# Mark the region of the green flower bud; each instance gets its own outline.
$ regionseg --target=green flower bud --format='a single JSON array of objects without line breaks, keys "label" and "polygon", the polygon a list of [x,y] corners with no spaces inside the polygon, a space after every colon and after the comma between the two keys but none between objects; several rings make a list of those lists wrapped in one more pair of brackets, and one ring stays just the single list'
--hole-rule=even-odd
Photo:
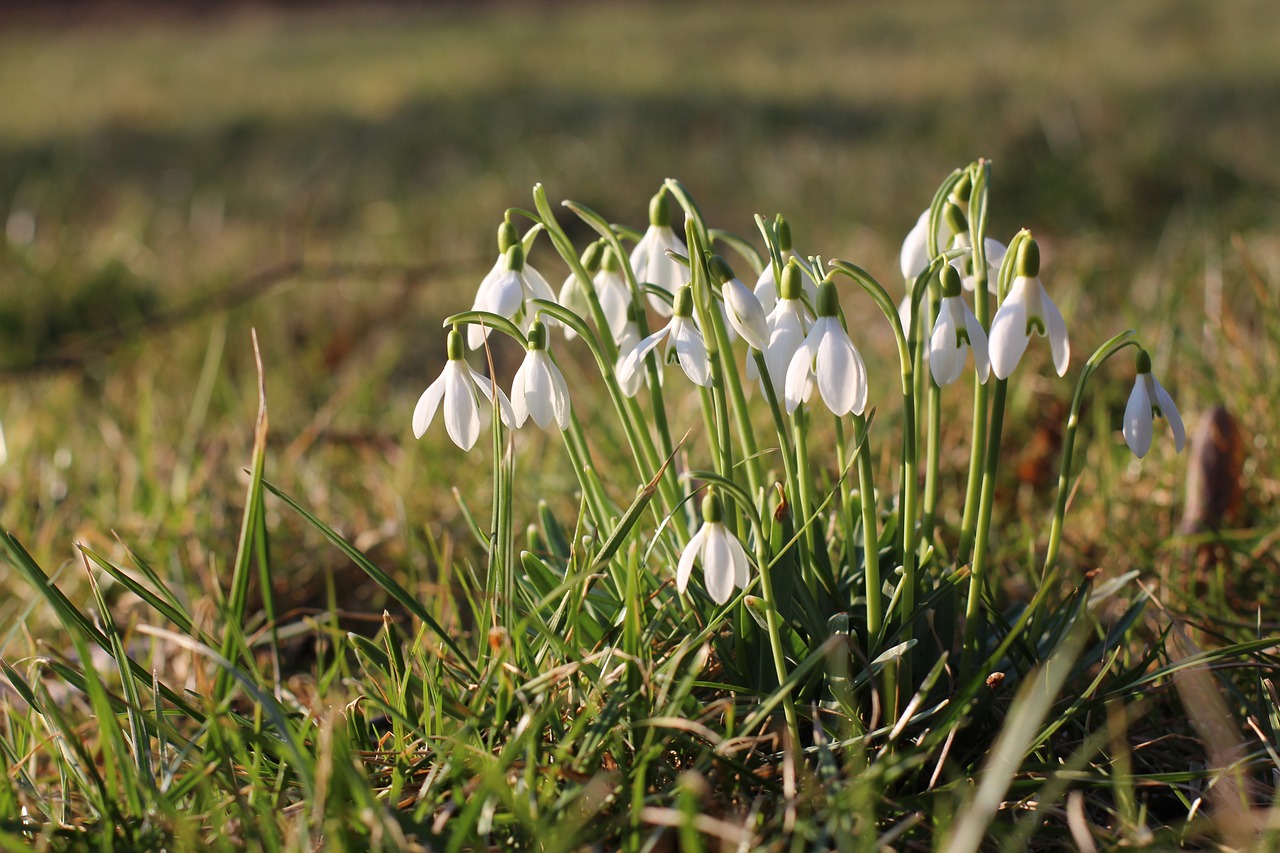
[{"label": "green flower bud", "polygon": [[1035,278],[1039,275],[1040,263],[1040,254],[1037,243],[1033,238],[1029,238],[1020,244],[1015,264],[1015,274],[1027,278]]},{"label": "green flower bud", "polygon": [[547,331],[545,326],[540,319],[535,319],[530,327],[527,338],[528,342],[527,346],[527,350],[531,351],[538,350],[545,350],[547,347]]},{"label": "green flower bud", "polygon": [[690,285],[684,285],[677,290],[674,297],[673,310],[673,315],[687,318],[693,316],[693,300],[692,289]]},{"label": "green flower bud", "polygon": [[722,256],[713,253],[708,260],[708,267],[713,281],[717,284],[721,284],[734,278],[734,273],[732,269]]},{"label": "green flower bud", "polygon": [[961,277],[958,271],[950,264],[945,264],[940,273],[940,282],[943,297],[959,297],[962,287]]},{"label": "green flower bud", "polygon": [[671,217],[670,202],[664,189],[654,195],[649,205],[649,221],[651,225],[662,227],[671,226]]},{"label": "green flower bud", "polygon": [[794,259],[791,259],[784,268],[782,272],[782,279],[779,291],[780,299],[800,299],[804,289],[801,269]]},{"label": "green flower bud", "polygon": [[459,329],[455,327],[449,330],[447,338],[447,356],[449,360],[463,360],[465,353],[465,347],[464,338]]},{"label": "green flower bud", "polygon": [[1138,350],[1136,358],[1136,372],[1139,374],[1150,374],[1152,371],[1152,364],[1150,355],[1146,350],[1140,347]]},{"label": "green flower bud", "polygon": [[818,286],[817,307],[817,316],[822,317],[834,317],[839,315],[839,299],[833,279],[827,278]]},{"label": "green flower bud", "polygon": [[506,251],[507,264],[509,269],[516,272],[523,271],[525,263],[525,255],[522,244],[517,241],[514,245],[510,246]]},{"label": "green flower bud", "polygon": [[587,272],[593,274],[599,270],[603,259],[605,255],[605,244],[601,241],[595,241],[588,245],[582,254],[580,260],[583,267]]},{"label": "green flower bud", "polygon": [[959,204],[967,204],[971,198],[972,186],[971,176],[966,172],[957,183],[952,191],[952,196]]},{"label": "green flower bud", "polygon": [[702,510],[703,518],[705,523],[723,523],[724,513],[722,502],[712,489],[709,488],[702,501]]},{"label": "green flower bud", "polygon": [[505,253],[511,246],[521,243],[519,234],[513,222],[508,219],[502,222],[499,227],[497,233],[498,248],[500,253]]},{"label": "green flower bud", "polygon": [[943,215],[947,226],[953,234],[958,234],[968,232],[968,223],[966,218],[959,206],[953,203],[947,203],[944,208]]},{"label": "green flower bud", "polygon": [[779,215],[776,224],[776,232],[779,251],[782,252],[790,251],[793,247],[791,229],[788,221]]}]

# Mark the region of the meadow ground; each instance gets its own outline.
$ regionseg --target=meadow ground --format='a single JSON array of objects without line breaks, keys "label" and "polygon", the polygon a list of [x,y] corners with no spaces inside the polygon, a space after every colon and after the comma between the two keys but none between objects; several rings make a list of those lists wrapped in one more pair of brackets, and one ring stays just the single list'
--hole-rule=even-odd
[{"label": "meadow ground", "polygon": [[[1200,415],[1221,404],[1239,423],[1242,483],[1210,566],[1194,555],[1203,538],[1178,536],[1188,459],[1164,440],[1135,462],[1119,435],[1130,368],[1108,366],[1090,393],[1061,559],[1065,602],[1087,574],[1135,576],[1152,599],[1122,643],[1132,672],[1170,674],[1183,654],[1165,646],[1185,630],[1189,642],[1212,650],[1275,634],[1277,605],[1277,432],[1280,386],[1280,33],[1265,2],[452,5],[13,26],[0,31],[0,525],[83,611],[106,604],[130,644],[140,623],[222,639],[259,406],[250,328],[262,347],[270,425],[264,477],[329,524],[427,607],[469,651],[486,644],[472,635],[461,576],[485,566],[453,486],[479,518],[489,517],[490,450],[458,452],[437,427],[415,442],[409,416],[420,393],[445,364],[443,318],[466,307],[493,258],[494,230],[509,207],[531,208],[530,187],[579,201],[613,221],[643,229],[646,203],[667,176],[695,193],[709,222],[759,242],[752,215],[788,217],[799,249],[854,260],[898,297],[900,242],[945,175],[979,157],[992,161],[990,234],[1033,228],[1044,255],[1044,279],[1070,320],[1076,365],[1114,332],[1136,327],[1193,432]],[[358,847],[396,843],[390,825],[429,844],[477,845],[496,826],[548,849],[669,843],[661,828],[693,812],[678,770],[697,770],[719,791],[705,796],[708,840],[742,825],[767,844],[838,844],[832,803],[741,780],[759,767],[696,757],[592,797],[598,826],[584,817],[552,842],[538,832],[569,800],[615,771],[619,743],[653,745],[598,706],[602,765],[565,770],[531,810],[496,793],[514,760],[482,724],[469,730],[505,763],[390,763],[363,788],[327,754],[339,723],[318,684],[345,701],[375,691],[370,666],[404,688],[391,628],[369,649],[346,637],[372,635],[406,607],[297,514],[269,495],[262,520],[270,544],[273,640],[295,693],[321,697],[283,705],[307,759],[260,750],[235,721],[168,734],[238,746],[199,772],[188,753],[167,758],[173,769],[159,795],[111,764],[109,731],[78,757],[49,747],[99,705],[59,700],[88,649],[59,633],[68,614],[36,595],[11,556],[0,563],[0,655],[18,680],[62,682],[19,698],[11,687],[0,738],[12,791],[0,795],[0,817],[14,834],[21,803],[46,805],[42,844],[93,849],[94,831],[123,845],[269,843],[290,849],[341,837]],[[1017,780],[1046,845],[1080,837],[1066,832],[1071,808],[1085,808],[1098,845],[1206,843],[1223,835],[1190,807],[1214,763],[1170,680],[1135,678],[1068,719],[1074,739],[1063,754],[1094,744],[1042,814],[1027,802],[1048,790],[1052,761],[1039,753]],[[1011,390],[995,536],[999,603],[1015,613],[1037,582],[1071,384],[1027,381]],[[1268,806],[1279,710],[1265,644],[1213,659],[1255,808]],[[848,835],[867,846],[897,826],[902,845],[944,837],[995,733],[973,734],[947,793],[933,798],[894,782],[919,771],[908,758],[886,771],[884,805]],[[520,433],[516,524],[532,522],[540,498],[563,520],[579,514],[578,484],[555,435]],[[146,561],[179,610],[165,621],[117,580],[91,585],[77,542],[113,566]],[[625,508],[639,484],[616,423],[591,422],[609,498]],[[967,464],[968,394],[950,399],[942,426],[944,489],[961,490]],[[897,384],[892,336],[869,323],[864,348],[873,401],[891,399]],[[608,405],[588,359],[561,355],[582,413]],[[1121,709],[1150,685],[1163,697],[1135,720],[1128,740]],[[227,721],[253,719],[242,694],[218,682]],[[544,240],[532,252],[557,287],[565,269]],[[402,822],[359,817],[403,796]],[[263,627],[256,581],[239,607]],[[473,714],[500,721],[509,708],[474,700]],[[560,218],[578,246],[594,235],[577,219]],[[882,401],[876,429],[899,429],[893,407]],[[331,801],[309,776],[319,766],[338,790]],[[447,677],[419,660],[420,689]],[[948,537],[961,522],[954,502],[939,519]],[[876,463],[883,483],[893,478],[889,447]],[[685,428],[701,423],[695,407],[672,415]],[[497,349],[506,377],[520,357]],[[109,703],[131,678],[105,682]]]}]

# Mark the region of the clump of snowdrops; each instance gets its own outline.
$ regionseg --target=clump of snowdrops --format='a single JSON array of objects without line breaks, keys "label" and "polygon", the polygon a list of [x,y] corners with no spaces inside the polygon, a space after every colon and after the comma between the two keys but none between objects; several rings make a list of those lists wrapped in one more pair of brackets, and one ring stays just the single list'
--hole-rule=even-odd
[{"label": "clump of snowdrops", "polygon": [[[1045,630],[1048,595],[1055,585],[1081,405],[1089,382],[1104,362],[1128,348],[1135,352],[1136,379],[1124,414],[1123,437],[1139,458],[1149,450],[1157,417],[1166,420],[1181,451],[1185,434],[1175,403],[1151,373],[1151,359],[1129,330],[1102,342],[1079,370],[1064,432],[1056,502],[1044,528],[1040,590],[1011,625],[990,612],[992,518],[1008,390],[1029,346],[1046,345],[1059,378],[1072,368],[1068,327],[1041,277],[1039,245],[1027,229],[1003,243],[987,233],[990,165],[982,160],[949,175],[902,244],[900,297],[854,262],[801,252],[785,218],[755,216],[761,243],[712,227],[684,185],[668,179],[651,199],[644,232],[617,225],[572,200],[563,204],[599,236],[584,247],[570,242],[539,184],[533,210],[509,209],[498,229],[497,259],[477,290],[472,309],[445,320],[448,362],[412,413],[414,434],[421,437],[438,417],[461,450],[471,451],[489,418],[495,480],[485,593],[493,629],[509,630],[528,617],[528,598],[517,591],[535,578],[566,579],[589,568],[602,592],[592,615],[625,628],[627,652],[639,657],[645,629],[632,621],[647,607],[669,608],[694,636],[717,640],[718,664],[749,694],[764,696],[760,716],[781,705],[790,749],[811,740],[818,707],[839,709],[854,737],[866,737],[882,714],[905,725],[945,674],[972,694],[1017,640]],[[566,464],[578,478],[582,514],[567,527],[546,509],[513,505],[512,479],[519,465],[510,435],[530,423],[562,433]],[[970,462],[964,491],[944,494],[939,477],[942,394],[961,394],[972,390]],[[628,506],[596,474],[620,461],[594,459],[590,425],[611,417],[624,437],[638,493]],[[592,356],[610,406],[583,413],[556,362],[574,347]],[[508,336],[527,351],[506,394],[498,378],[480,371],[497,336]],[[874,320],[891,327],[898,363],[867,365],[857,345]],[[537,240],[547,239],[564,264],[558,291],[528,260]],[[668,415],[691,395],[699,402],[704,429],[679,436]],[[870,397],[869,371],[896,373],[897,392],[885,400]],[[896,477],[875,477],[883,446],[898,454]],[[959,529],[940,529],[946,501],[960,513]],[[892,428],[878,428],[877,411],[900,407]],[[513,531],[535,521],[522,551]]]}]

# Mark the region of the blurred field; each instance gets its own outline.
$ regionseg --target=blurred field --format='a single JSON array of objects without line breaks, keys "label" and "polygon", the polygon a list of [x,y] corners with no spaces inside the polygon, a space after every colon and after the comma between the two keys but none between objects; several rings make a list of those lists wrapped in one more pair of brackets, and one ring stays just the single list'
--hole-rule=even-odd
[{"label": "blurred field", "polygon": [[[715,224],[753,237],[752,213],[786,213],[802,250],[855,260],[897,288],[896,248],[942,176],[981,155],[994,160],[993,233],[1033,227],[1045,247],[1046,277],[1071,321],[1077,364],[1112,332],[1136,324],[1188,420],[1220,400],[1240,417],[1250,452],[1242,572],[1270,564],[1264,538],[1275,527],[1276,301],[1280,272],[1280,34],[1267,2],[921,3],[592,4],[449,6],[417,12],[240,13],[231,18],[87,27],[28,26],[0,32],[0,200],[7,238],[0,246],[0,412],[10,457],[0,471],[0,526],[19,535],[43,565],[64,565],[74,588],[73,540],[113,551],[113,534],[174,576],[222,577],[237,530],[256,396],[248,328],[263,341],[273,440],[267,475],[384,561],[412,574],[426,569],[419,531],[455,534],[462,528],[446,485],[457,483],[483,513],[487,464],[461,456],[437,431],[415,444],[408,426],[413,402],[444,359],[440,317],[469,306],[474,286],[493,259],[493,233],[505,207],[527,205],[535,181],[630,225],[642,225],[647,197],[667,175],[686,182]],[[1115,431],[1131,375],[1122,368],[1090,417],[1091,439],[1067,557],[1086,568],[1169,570],[1183,464],[1161,443],[1137,473]],[[288,590],[316,590],[344,562],[273,511],[269,520]],[[530,492],[570,501],[571,479],[551,452],[544,463],[528,453]],[[1044,400],[1018,398],[1010,443],[1027,441]],[[1241,608],[1272,601],[1274,581],[1257,574],[1237,584]],[[544,245],[534,259],[557,284],[564,274]],[[1045,503],[1024,487],[1016,505],[1039,514]],[[0,614],[18,613],[25,603],[5,598]],[[355,589],[343,606],[372,607]],[[295,604],[322,604],[310,591]]]}]

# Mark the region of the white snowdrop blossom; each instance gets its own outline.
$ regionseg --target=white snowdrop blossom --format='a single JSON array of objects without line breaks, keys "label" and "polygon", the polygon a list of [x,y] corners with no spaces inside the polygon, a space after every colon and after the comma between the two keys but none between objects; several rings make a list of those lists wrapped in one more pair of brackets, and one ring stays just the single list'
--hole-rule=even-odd
[{"label": "white snowdrop blossom", "polygon": [[723,523],[723,508],[718,497],[710,494],[703,501],[704,523],[691,538],[682,553],[677,568],[677,588],[682,593],[686,592],[695,561],[700,563],[703,570],[705,587],[711,598],[719,605],[727,602],[735,588],[746,589],[750,582],[749,563],[744,547]]},{"label": "white snowdrop blossom", "polygon": [[[670,224],[670,203],[664,190],[655,195],[650,203],[649,226],[641,239],[632,250],[630,263],[637,282],[651,284],[671,294],[688,281],[688,273],[683,266],[668,255],[668,250],[686,256],[687,250],[683,242],[675,233]],[[659,297],[650,293],[649,302],[653,309],[663,316],[672,316],[672,307]]]},{"label": "white snowdrop blossom", "polygon": [[[990,293],[997,293],[998,271],[1007,250],[1004,244],[992,238],[984,238],[983,244],[987,270],[987,286]],[[971,253],[951,260],[951,265],[960,273],[963,288],[972,293],[975,289],[976,278],[974,273],[973,256]],[[951,245],[952,249],[972,249],[971,237],[967,231],[955,236]]]},{"label": "white snowdrop blossom", "polygon": [[705,388],[711,384],[711,367],[704,339],[692,315],[692,294],[690,286],[686,285],[676,291],[672,318],[665,326],[642,340],[618,362],[616,372],[619,383],[624,386],[634,381],[634,375],[641,369],[645,357],[660,343],[666,341],[664,356],[666,363],[678,362],[691,381]]},{"label": "white snowdrop blossom", "polygon": [[990,370],[987,337],[982,327],[960,294],[961,284],[958,272],[949,265],[943,270],[941,283],[943,292],[938,317],[932,332],[929,350],[930,369],[935,382],[940,386],[952,384],[961,376],[969,351],[973,351],[976,371],[980,382],[986,383]]},{"label": "white snowdrop blossom", "polygon": [[[633,397],[637,394],[643,383],[644,373],[638,367],[632,370],[624,377],[620,368],[622,364],[638,346],[641,340],[637,322],[632,319],[628,319],[617,341],[619,353],[615,369],[621,390],[627,397]],[[659,382],[662,378],[662,371],[658,372]]]},{"label": "white snowdrop blossom", "polygon": [[[768,339],[762,352],[776,399],[782,399],[784,395],[786,374],[792,359],[807,335],[813,322],[813,317],[801,299],[803,274],[797,263],[789,263],[783,271],[783,280],[780,295],[774,307],[766,317]],[[748,378],[763,381],[754,359],[748,363],[746,373]]]},{"label": "white snowdrop blossom", "polygon": [[530,330],[526,356],[514,377],[511,395],[511,404],[516,428],[521,427],[530,416],[540,428],[546,429],[554,422],[562,431],[568,427],[570,418],[570,403],[567,385],[560,371],[548,355],[546,328],[541,321],[535,320]]},{"label": "white snowdrop blossom", "polygon": [[989,339],[991,367],[997,378],[1005,379],[1013,372],[1025,351],[1033,332],[1043,337],[1048,337],[1055,368],[1059,376],[1065,375],[1069,363],[1070,349],[1066,326],[1061,313],[1048,295],[1038,277],[1039,265],[1039,252],[1034,240],[1029,238],[1022,246],[1019,258],[1015,261],[1018,273],[1013,281],[1008,294],[993,318]]},{"label": "white snowdrop blossom", "polygon": [[729,329],[745,340],[750,347],[763,352],[768,341],[766,314],[760,302],[749,288],[733,275],[733,271],[720,255],[712,255],[708,264],[711,275],[721,286],[723,301],[722,313],[727,321]]},{"label": "white snowdrop blossom", "polygon": [[[472,310],[491,312],[512,320],[526,328],[533,318],[525,309],[525,303],[531,299],[543,299],[554,302],[556,297],[549,284],[535,269],[525,263],[523,247],[518,243],[507,249],[504,259],[504,268],[495,276],[487,276],[477,291]],[[470,348],[476,349],[482,346],[490,330],[477,324],[472,324],[468,329],[467,341]]]},{"label": "white snowdrop blossom", "polygon": [[788,366],[785,379],[784,396],[787,412],[792,413],[810,398],[815,381],[825,406],[835,415],[862,414],[867,403],[868,385],[866,369],[861,356],[840,324],[835,286],[829,280],[819,286],[818,317]]},{"label": "white snowdrop blossom", "polygon": [[611,335],[617,343],[628,320],[628,314],[633,296],[613,250],[606,250],[602,267],[594,277],[593,283]]},{"label": "white snowdrop blossom", "polygon": [[1153,435],[1154,417],[1159,416],[1166,420],[1174,436],[1176,452],[1181,453],[1185,443],[1185,428],[1179,412],[1173,400],[1166,390],[1152,375],[1150,358],[1145,350],[1139,350],[1137,376],[1125,409],[1122,432],[1129,447],[1138,459],[1144,457],[1150,448]]},{"label": "white snowdrop blossom", "polygon": [[462,334],[455,329],[449,332],[447,348],[448,360],[440,375],[423,393],[416,404],[412,419],[412,426],[416,439],[423,436],[443,403],[446,432],[458,447],[465,451],[474,446],[482,424],[483,414],[489,412],[495,395],[502,421],[510,427],[516,423],[511,405],[505,394],[490,379],[471,368],[465,361]]}]

